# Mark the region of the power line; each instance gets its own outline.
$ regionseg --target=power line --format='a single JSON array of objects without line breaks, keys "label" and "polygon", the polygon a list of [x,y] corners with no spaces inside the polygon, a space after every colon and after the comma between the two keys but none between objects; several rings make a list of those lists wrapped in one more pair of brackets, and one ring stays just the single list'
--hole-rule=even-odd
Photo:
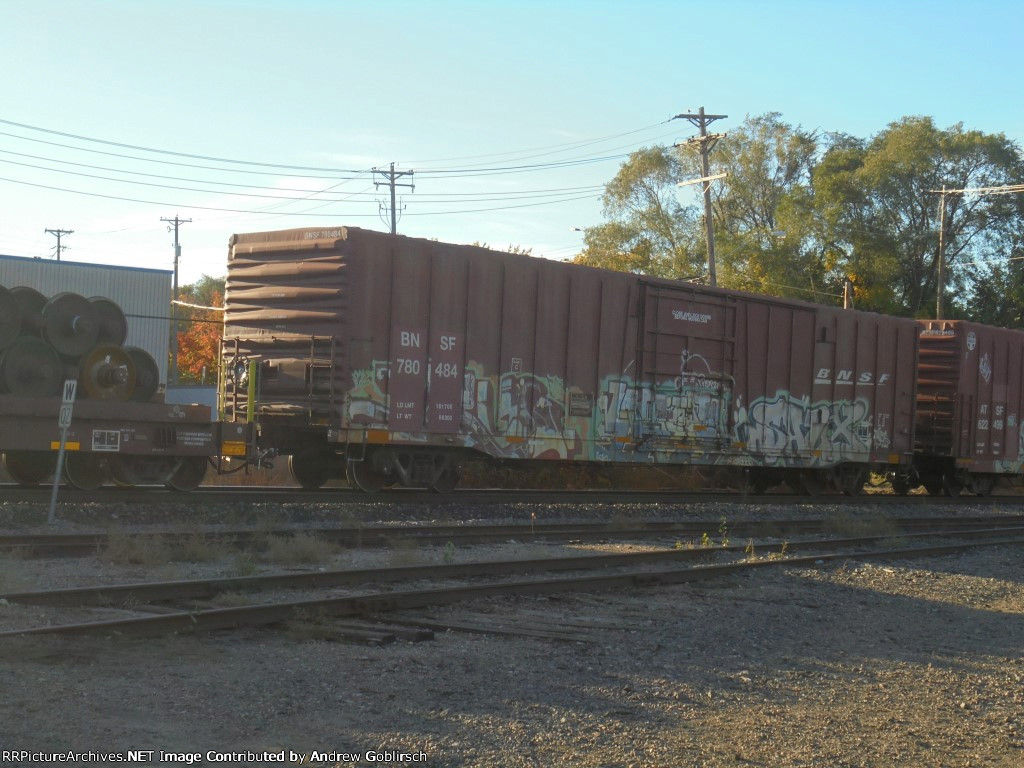
[{"label": "power line", "polygon": [[359,173],[359,170],[344,170],[333,168],[302,166],[208,156],[154,148],[88,137],[0,119],[0,123],[20,128],[109,146],[180,157],[224,163],[262,167],[323,172],[336,172]]},{"label": "power line", "polygon": [[[305,166],[232,159],[159,149],[89,137],[28,125],[0,119],[0,123],[84,141],[164,155],[238,165],[252,165],[256,167],[338,174],[366,174],[366,169],[346,169]],[[473,166],[462,168],[422,170],[420,173],[466,175],[491,175],[495,173],[513,173],[617,159],[628,157],[627,153],[600,157],[588,156],[556,162],[514,166],[483,167]],[[272,175],[282,175],[278,172],[237,168],[224,168],[153,158],[142,157],[71,145],[0,131],[0,135],[62,148],[144,162],[156,163],[224,172]],[[574,142],[569,148],[579,148],[606,140],[601,139],[588,142]],[[304,178],[338,178],[335,176],[316,176],[289,173]]]},{"label": "power line", "polygon": [[[253,189],[287,192],[302,192],[307,194],[300,198],[281,198],[304,200],[316,195],[322,195],[348,181],[354,180],[359,177],[344,180],[338,184],[319,190],[311,190],[300,188],[247,184],[199,179],[127,170],[76,162],[0,149],[0,153],[65,165],[173,181],[178,181]],[[552,194],[562,192],[577,192],[581,190],[597,188],[593,185],[582,187],[569,187],[534,190],[521,190],[514,195],[505,192],[434,193],[429,197],[422,197],[417,199],[434,201],[447,197],[478,197],[483,200],[489,197],[509,195],[506,199],[520,199],[526,195],[541,194]],[[60,168],[50,168],[0,159],[0,162],[54,172],[71,173]],[[376,196],[375,192],[360,191],[342,193],[345,199],[358,195]],[[92,177],[118,182],[130,183],[130,181],[107,177]],[[171,187],[181,189],[187,188]]]},{"label": "power line", "polygon": [[[610,135],[596,139],[590,139],[544,146],[527,149],[488,154],[426,160],[417,160],[409,161],[421,165],[428,165],[435,162],[450,162],[458,160],[465,160],[516,155],[543,150],[554,150],[562,147],[574,149],[601,143],[613,139],[642,132],[671,122],[667,120],[630,131]],[[553,151],[538,155],[527,156],[520,159],[525,159],[557,153]]]}]

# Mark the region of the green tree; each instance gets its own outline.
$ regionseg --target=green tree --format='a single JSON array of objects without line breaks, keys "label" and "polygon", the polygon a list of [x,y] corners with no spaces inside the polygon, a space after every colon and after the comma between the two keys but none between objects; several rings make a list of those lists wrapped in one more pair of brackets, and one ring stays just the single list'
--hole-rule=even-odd
[{"label": "green tree", "polygon": [[676,187],[677,183],[693,175],[691,164],[671,147],[649,147],[633,153],[606,187],[603,197],[604,215],[609,221],[584,230],[584,250],[574,259],[576,263],[669,278],[683,278],[706,272],[699,233],[700,222],[695,210],[680,203]]},{"label": "green tree", "polygon": [[[964,130],[962,123],[941,131],[929,117],[904,117],[868,141],[839,134],[813,172],[814,200],[827,259],[853,280],[860,308],[912,316],[933,316],[936,296],[936,260],[938,251],[939,199],[934,190],[991,187],[1017,183],[1023,178],[1019,148],[1003,135]],[[944,231],[948,294],[957,302],[948,316],[971,316],[973,297],[983,275],[1005,279],[1006,270],[978,269],[977,262],[1002,264],[1007,254],[1020,244],[1023,220],[1018,202],[1004,196],[947,195]]]},{"label": "green tree", "polygon": [[746,118],[739,128],[729,131],[711,153],[711,174],[726,173],[726,178],[713,184],[713,213],[715,229],[716,261],[721,286],[811,299],[819,290],[834,291],[835,286],[828,286],[830,264],[826,261],[815,224],[811,177],[819,147],[817,134],[783,122],[779,113]]},{"label": "green tree", "polygon": [[[721,286],[809,298],[808,293],[825,285],[828,270],[816,231],[810,180],[818,145],[816,135],[784,123],[777,112],[750,118],[719,141],[711,152],[711,174],[726,173],[726,178],[712,182],[712,201],[718,281]],[[692,204],[681,203],[677,183],[700,176],[699,153],[684,146],[679,148],[651,147],[633,154],[606,188],[603,208],[608,221],[585,230],[585,247],[575,262],[663,277],[679,278],[706,274],[707,250],[702,201],[694,195]]]}]

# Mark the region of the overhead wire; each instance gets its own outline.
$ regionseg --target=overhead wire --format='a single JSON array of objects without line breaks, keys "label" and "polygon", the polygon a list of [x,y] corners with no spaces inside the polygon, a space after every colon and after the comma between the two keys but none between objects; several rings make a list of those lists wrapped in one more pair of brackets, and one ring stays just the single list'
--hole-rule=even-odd
[{"label": "overhead wire", "polygon": [[[299,179],[327,179],[337,183],[318,190],[252,184],[214,179],[199,179],[91,164],[2,149],[5,155],[43,161],[52,165],[41,165],[0,158],[0,162],[44,172],[58,173],[112,183],[241,198],[276,201],[262,208],[251,209],[243,206],[182,204],[127,194],[114,194],[1,176],[0,181],[36,188],[104,199],[248,216],[345,216],[369,218],[371,213],[317,212],[322,208],[342,202],[362,203],[377,199],[377,192],[369,188],[328,197],[337,187],[366,176],[375,169],[341,169],[244,160],[163,149],[91,137],[22,123],[0,118],[0,124],[91,143],[172,157],[235,165],[251,165],[260,169],[208,166],[174,159],[145,157],[68,144],[1,131],[0,135],[78,152],[87,152],[127,160],[191,168],[225,174],[246,173],[280,177],[283,170],[304,172],[286,174]],[[541,189],[462,192],[437,192],[416,197],[418,202],[446,206],[459,204],[459,209],[409,212],[411,216],[453,215],[550,205],[597,198],[604,185],[592,184]],[[624,153],[582,156],[547,162],[509,165],[480,164],[466,168],[426,169],[415,171],[434,180],[558,170],[623,159]],[[520,156],[527,160],[528,153],[542,150],[542,156],[580,149],[649,130],[663,124],[658,124],[594,139],[473,157]],[[319,204],[301,211],[281,210],[300,202],[314,200]],[[197,187],[118,177],[118,175],[183,182]],[[300,196],[233,190],[264,190],[268,192],[303,192]],[[110,176],[73,170],[72,167],[103,171],[116,175]],[[512,203],[508,205],[471,206],[473,203]],[[346,175],[309,175],[305,172]]]}]

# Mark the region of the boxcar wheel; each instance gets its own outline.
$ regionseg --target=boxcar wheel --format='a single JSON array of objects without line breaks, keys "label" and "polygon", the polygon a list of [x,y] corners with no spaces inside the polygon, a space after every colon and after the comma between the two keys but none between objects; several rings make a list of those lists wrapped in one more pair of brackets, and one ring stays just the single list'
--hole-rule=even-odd
[{"label": "boxcar wheel", "polygon": [[190,456],[183,458],[179,466],[165,483],[166,487],[172,490],[186,492],[194,490],[200,485],[206,474],[209,462],[205,456]]},{"label": "boxcar wheel", "polygon": [[451,464],[445,467],[445,468],[437,479],[430,486],[432,490],[438,493],[444,494],[452,492],[461,478],[461,468]]},{"label": "boxcar wheel", "polygon": [[35,487],[53,475],[56,467],[56,454],[42,451],[8,451],[3,454],[3,464],[8,473],[15,482],[24,487]]},{"label": "boxcar wheel", "polygon": [[990,475],[977,475],[971,477],[970,484],[971,491],[981,497],[987,497],[991,495],[996,485],[996,479]]},{"label": "boxcar wheel", "polygon": [[906,496],[909,492],[911,488],[911,482],[907,476],[900,474],[895,474],[891,479],[891,484],[894,494],[900,496]]},{"label": "boxcar wheel", "polygon": [[755,469],[745,468],[736,475],[735,485],[738,492],[745,496],[750,495],[763,495],[771,485],[770,481],[764,475],[761,471]]},{"label": "boxcar wheel", "polygon": [[798,483],[800,492],[806,495],[814,497],[822,494],[825,487],[825,483],[820,473],[816,470],[804,470],[800,472]]},{"label": "boxcar wheel", "polygon": [[288,459],[288,468],[293,479],[303,488],[307,490],[316,490],[322,487],[331,476],[330,462],[334,455],[323,451],[309,450],[290,455]]},{"label": "boxcar wheel", "polygon": [[850,496],[860,495],[867,478],[867,471],[864,467],[847,465],[835,468],[833,476],[833,481],[837,489],[844,494]]},{"label": "boxcar wheel", "polygon": [[89,453],[70,452],[65,455],[64,466],[64,476],[69,485],[80,490],[92,491],[98,489],[108,478],[109,474],[104,460],[96,455]]},{"label": "boxcar wheel", "polygon": [[959,496],[963,488],[963,485],[960,479],[954,475],[947,475],[949,474],[943,476],[942,485],[943,489],[947,495],[954,498]]},{"label": "boxcar wheel", "polygon": [[373,469],[369,460],[358,461],[349,459],[347,463],[346,472],[349,483],[354,487],[367,493],[374,493],[391,484],[391,478],[386,474],[377,470]]}]

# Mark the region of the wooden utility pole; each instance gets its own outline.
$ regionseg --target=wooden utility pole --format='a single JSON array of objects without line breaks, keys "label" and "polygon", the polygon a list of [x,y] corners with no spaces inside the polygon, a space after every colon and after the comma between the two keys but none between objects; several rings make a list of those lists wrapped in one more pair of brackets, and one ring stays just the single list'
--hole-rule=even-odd
[{"label": "wooden utility pole", "polygon": [[55,235],[57,239],[56,254],[56,259],[59,263],[61,252],[67,247],[61,245],[61,239],[62,235],[68,235],[74,233],[74,230],[51,229],[45,229],[43,232]]},{"label": "wooden utility pole", "polygon": [[959,189],[949,188],[944,184],[941,190],[925,190],[929,194],[939,194],[939,220],[938,249],[936,261],[936,319],[943,319],[944,309],[945,257],[945,200],[947,195],[979,195],[984,196],[993,195],[1016,194],[1024,193],[1024,184],[1016,184],[988,187],[967,188]]},{"label": "wooden utility pole", "polygon": [[711,182],[709,178],[709,152],[716,142],[726,134],[707,134],[707,126],[716,120],[727,118],[729,115],[707,115],[702,105],[697,113],[686,113],[677,115],[672,119],[686,119],[699,129],[701,135],[683,142],[688,145],[698,145],[701,156],[701,163],[703,182],[703,190],[708,260],[709,284],[714,287],[717,283],[715,262],[711,196],[710,192]]},{"label": "wooden utility pole", "polygon": [[943,319],[944,311],[944,284],[945,280],[944,271],[944,254],[945,202],[947,190],[944,184],[939,194],[939,227],[937,261],[936,316],[937,321]]},{"label": "wooden utility pole", "polygon": [[[177,302],[179,298],[179,262],[181,251],[179,240],[179,226],[183,223],[191,223],[191,219],[183,220],[176,215],[173,219],[161,218],[161,221],[173,224],[174,240],[174,261],[171,312],[172,341],[171,352],[171,368],[168,378],[168,384],[178,384],[178,339]],[[171,231],[172,227],[168,225],[168,231]]]},{"label": "wooden utility pole", "polygon": [[383,175],[387,180],[387,182],[374,182],[377,187],[384,183],[387,183],[390,188],[390,230],[391,234],[397,234],[396,192],[396,186],[409,187],[413,191],[415,186],[411,183],[396,183],[397,179],[404,176],[412,176],[415,171],[395,171],[395,164],[391,162],[389,171],[379,170],[374,168],[372,173]]}]

